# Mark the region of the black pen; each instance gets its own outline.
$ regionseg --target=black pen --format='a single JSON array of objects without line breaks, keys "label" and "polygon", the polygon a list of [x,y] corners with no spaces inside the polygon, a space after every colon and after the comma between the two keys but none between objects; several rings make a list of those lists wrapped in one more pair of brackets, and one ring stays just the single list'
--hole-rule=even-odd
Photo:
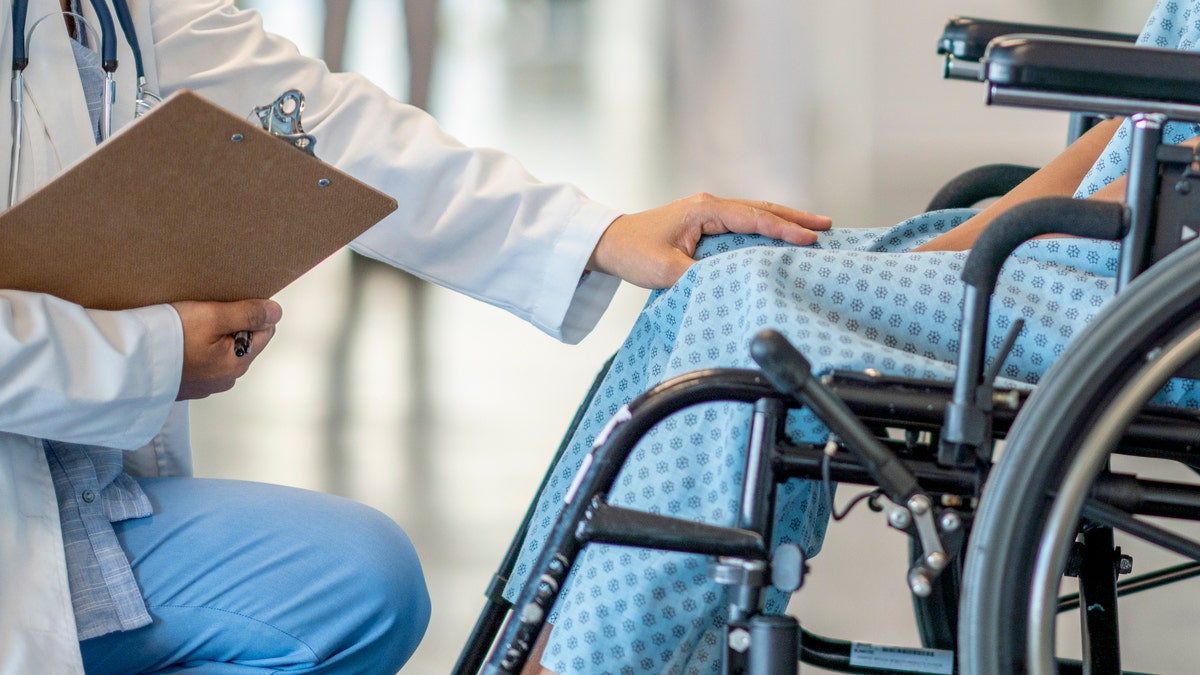
[{"label": "black pen", "polygon": [[251,352],[251,337],[252,335],[250,331],[240,331],[234,334],[234,352],[237,357],[243,357]]}]

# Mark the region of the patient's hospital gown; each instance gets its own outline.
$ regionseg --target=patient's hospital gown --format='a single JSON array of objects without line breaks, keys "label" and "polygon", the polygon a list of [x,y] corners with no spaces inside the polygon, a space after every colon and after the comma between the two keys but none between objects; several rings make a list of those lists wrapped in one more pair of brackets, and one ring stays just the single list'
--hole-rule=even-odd
[{"label": "patient's hospital gown", "polygon": [[[672,289],[653,293],[600,386],[542,496],[509,588],[510,599],[529,574],[576,470],[595,437],[619,407],[666,378],[706,367],[755,367],[749,356],[749,340],[764,327],[780,330],[809,358],[816,371],[873,368],[892,375],[950,380],[958,348],[963,252],[906,252],[969,218],[974,211],[962,209],[927,213],[887,229],[837,229],[821,234],[817,246],[798,248],[751,236],[727,235],[703,240],[697,257],[701,258]],[[722,628],[726,609],[725,590],[709,581],[705,557],[598,544],[583,550],[552,616],[555,628],[542,663],[559,673],[667,673],[711,675],[720,672]],[[1015,319],[1023,318],[1026,326],[1001,371],[1009,385],[1033,385],[1076,332],[1113,296],[1117,254],[1116,244],[1077,238],[1027,242],[1003,268],[996,290],[989,330],[992,351]],[[745,404],[715,404],[682,410],[642,439],[608,495],[613,504],[717,524],[732,524],[737,514],[750,410]],[[827,500],[820,482],[793,480],[780,487],[775,540],[799,543],[811,556],[819,549],[828,518]],[[1200,2],[1160,1],[1140,39],[1143,44],[1191,49],[1200,35]],[[1085,197],[1124,172],[1129,135],[1123,127],[1082,183],[1076,196]],[[792,413],[788,432],[796,439],[822,443],[829,433],[812,415]],[[1197,406],[1193,390],[1180,386],[1164,395],[1178,403]],[[1196,134],[1189,125],[1169,128],[1169,142]],[[768,600],[768,611],[784,611],[787,598],[774,592]]]}]

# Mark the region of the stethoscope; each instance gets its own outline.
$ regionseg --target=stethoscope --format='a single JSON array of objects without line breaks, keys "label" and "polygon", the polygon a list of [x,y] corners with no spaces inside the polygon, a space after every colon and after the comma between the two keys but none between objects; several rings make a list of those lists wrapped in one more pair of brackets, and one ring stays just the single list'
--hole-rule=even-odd
[{"label": "stethoscope", "polygon": [[[8,206],[12,206],[16,201],[23,123],[24,85],[23,73],[29,62],[27,44],[40,19],[26,32],[26,24],[29,0],[13,0],[13,45],[11,98],[13,107],[13,137]],[[117,68],[117,38],[112,16],[104,0],[90,0],[100,26],[101,40],[101,68],[104,73],[104,90],[101,113],[101,139],[111,136],[113,106],[116,99],[115,73]],[[125,38],[131,48],[135,62],[136,78],[135,117],[140,116],[158,102],[158,96],[148,91],[142,55],[127,0],[111,0]],[[74,17],[87,25],[84,17]]]}]

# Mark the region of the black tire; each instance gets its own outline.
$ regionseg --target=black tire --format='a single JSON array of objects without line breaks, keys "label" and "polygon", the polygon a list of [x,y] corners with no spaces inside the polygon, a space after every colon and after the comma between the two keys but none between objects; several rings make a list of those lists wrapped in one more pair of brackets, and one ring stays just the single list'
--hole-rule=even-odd
[{"label": "black tire", "polygon": [[1189,244],[1132,282],[1071,344],[1045,376],[1012,427],[1003,455],[986,482],[965,559],[959,629],[959,663],[961,673],[1006,675],[1025,672],[1026,629],[1030,620],[1029,603],[1036,554],[1053,503],[1050,494],[1058,490],[1088,431],[1112,412],[1112,401],[1139,381],[1150,351],[1192,330],[1200,312],[1200,246]]}]

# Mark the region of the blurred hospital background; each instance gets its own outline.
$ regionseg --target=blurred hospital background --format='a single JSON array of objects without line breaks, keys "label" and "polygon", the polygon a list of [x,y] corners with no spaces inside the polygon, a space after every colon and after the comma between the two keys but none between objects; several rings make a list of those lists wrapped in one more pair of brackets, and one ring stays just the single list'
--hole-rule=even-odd
[{"label": "blurred hospital background", "polygon": [[[401,99],[414,97],[463,142],[508,150],[541,178],[574,182],[595,199],[632,212],[701,191],[774,200],[832,216],[839,227],[889,225],[920,211],[939,185],[960,171],[989,161],[1040,164],[1055,154],[1066,138],[1066,117],[1056,113],[987,108],[979,85],[943,80],[934,45],[946,18],[959,15],[1138,32],[1154,0],[938,0],[822,2],[767,0],[414,0],[409,6],[388,0],[244,0],[263,14],[267,28],[292,38],[303,52],[362,73]],[[421,553],[435,607],[429,633],[405,673],[448,673],[483,604],[483,593],[592,378],[632,324],[646,292],[624,287],[595,333],[578,346],[561,345],[507,314],[340,252],[279,294],[286,313],[275,341],[232,392],[194,404],[193,432],[197,474],[273,482],[338,493],[373,505],[404,525]],[[808,628],[831,636],[891,644],[917,644],[905,582],[904,537],[861,508],[834,527],[793,607]],[[1165,650],[1142,634],[1137,649]]]}]

